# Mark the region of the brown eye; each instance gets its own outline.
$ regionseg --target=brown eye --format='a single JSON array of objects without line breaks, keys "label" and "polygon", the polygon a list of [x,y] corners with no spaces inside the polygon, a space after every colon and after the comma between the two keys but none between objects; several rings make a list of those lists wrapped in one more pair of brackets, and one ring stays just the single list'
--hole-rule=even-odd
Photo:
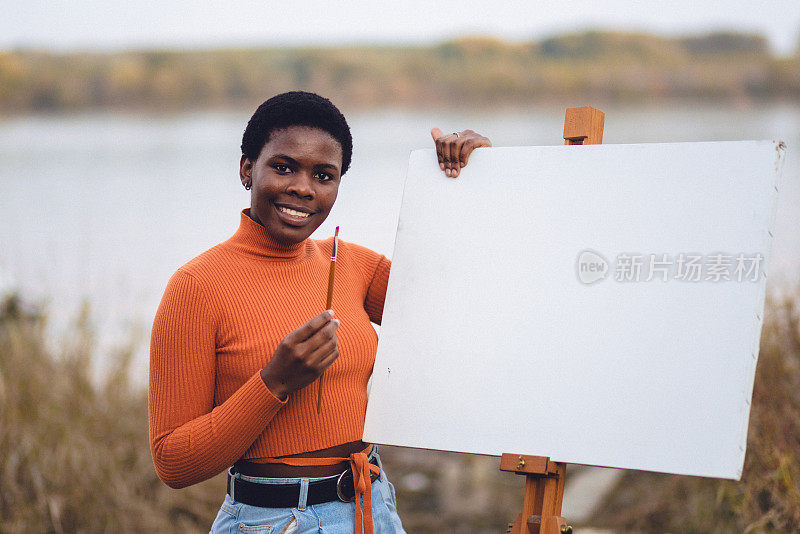
[{"label": "brown eye", "polygon": [[283,174],[287,174],[292,171],[291,170],[287,165],[283,164],[277,164],[273,166],[275,170],[279,173]]},{"label": "brown eye", "polygon": [[315,178],[320,181],[323,182],[329,181],[333,179],[333,178],[330,174],[322,172],[319,172],[315,174]]}]

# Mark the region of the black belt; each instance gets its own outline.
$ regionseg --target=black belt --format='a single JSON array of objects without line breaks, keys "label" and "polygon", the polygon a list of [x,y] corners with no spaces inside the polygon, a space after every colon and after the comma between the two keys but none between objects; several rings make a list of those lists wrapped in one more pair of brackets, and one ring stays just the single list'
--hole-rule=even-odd
[{"label": "black belt", "polygon": [[[266,484],[254,482],[231,476],[230,470],[228,476],[227,492],[235,501],[254,506],[269,508],[295,508],[299,503],[301,483],[277,484]],[[355,493],[352,470],[349,468],[339,475],[309,482],[306,505],[314,505],[334,501],[350,502],[354,500]],[[372,457],[370,463],[377,466],[377,459]],[[373,475],[370,480],[374,481],[377,476]]]}]

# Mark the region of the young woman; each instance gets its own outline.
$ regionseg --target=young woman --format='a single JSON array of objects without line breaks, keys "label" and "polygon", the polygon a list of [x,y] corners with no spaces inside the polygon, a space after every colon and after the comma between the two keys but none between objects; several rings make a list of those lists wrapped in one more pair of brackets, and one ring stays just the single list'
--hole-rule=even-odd
[{"label": "young woman", "polygon": [[[211,530],[215,532],[362,532],[403,532],[395,507],[394,491],[381,469],[376,448],[361,441],[369,382],[378,340],[370,322],[380,324],[390,265],[385,257],[358,245],[339,242],[333,310],[318,312],[325,301],[332,240],[313,240],[308,237],[326,219],[336,199],[341,178],[351,164],[352,140],[346,120],[330,101],[312,93],[292,92],[275,96],[259,106],[246,127],[241,145],[240,180],[251,195],[251,207],[242,211],[239,229],[231,238],[188,262],[170,278],[152,329],[149,402],[151,449],[158,476],[174,489],[197,483],[229,468],[228,492]],[[488,139],[469,130],[445,136],[436,128],[432,132],[442,171],[456,178],[474,148],[491,145]],[[324,371],[326,405],[320,414],[316,409],[316,388],[308,388]]]}]

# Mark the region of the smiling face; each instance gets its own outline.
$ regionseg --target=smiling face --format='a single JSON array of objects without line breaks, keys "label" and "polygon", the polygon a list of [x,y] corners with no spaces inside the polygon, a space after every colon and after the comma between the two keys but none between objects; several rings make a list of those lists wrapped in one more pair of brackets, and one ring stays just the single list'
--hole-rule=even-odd
[{"label": "smiling face", "polygon": [[326,218],[335,202],[341,177],[342,149],[340,143],[325,130],[302,126],[292,126],[272,131],[255,162],[243,155],[240,165],[240,177],[244,185],[251,184],[251,202],[250,217],[265,227],[274,240],[284,245],[296,244],[308,238]]}]

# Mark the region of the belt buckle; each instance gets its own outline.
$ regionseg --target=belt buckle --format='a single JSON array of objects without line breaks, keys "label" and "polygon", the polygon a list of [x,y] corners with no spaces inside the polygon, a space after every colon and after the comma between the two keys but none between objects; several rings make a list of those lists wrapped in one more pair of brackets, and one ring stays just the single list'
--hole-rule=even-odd
[{"label": "belt buckle", "polygon": [[336,483],[336,490],[337,496],[339,500],[346,503],[351,502],[355,500],[355,494],[351,497],[349,499],[344,496],[341,489],[341,485],[343,478],[350,470],[349,469],[342,472],[339,476]]}]

